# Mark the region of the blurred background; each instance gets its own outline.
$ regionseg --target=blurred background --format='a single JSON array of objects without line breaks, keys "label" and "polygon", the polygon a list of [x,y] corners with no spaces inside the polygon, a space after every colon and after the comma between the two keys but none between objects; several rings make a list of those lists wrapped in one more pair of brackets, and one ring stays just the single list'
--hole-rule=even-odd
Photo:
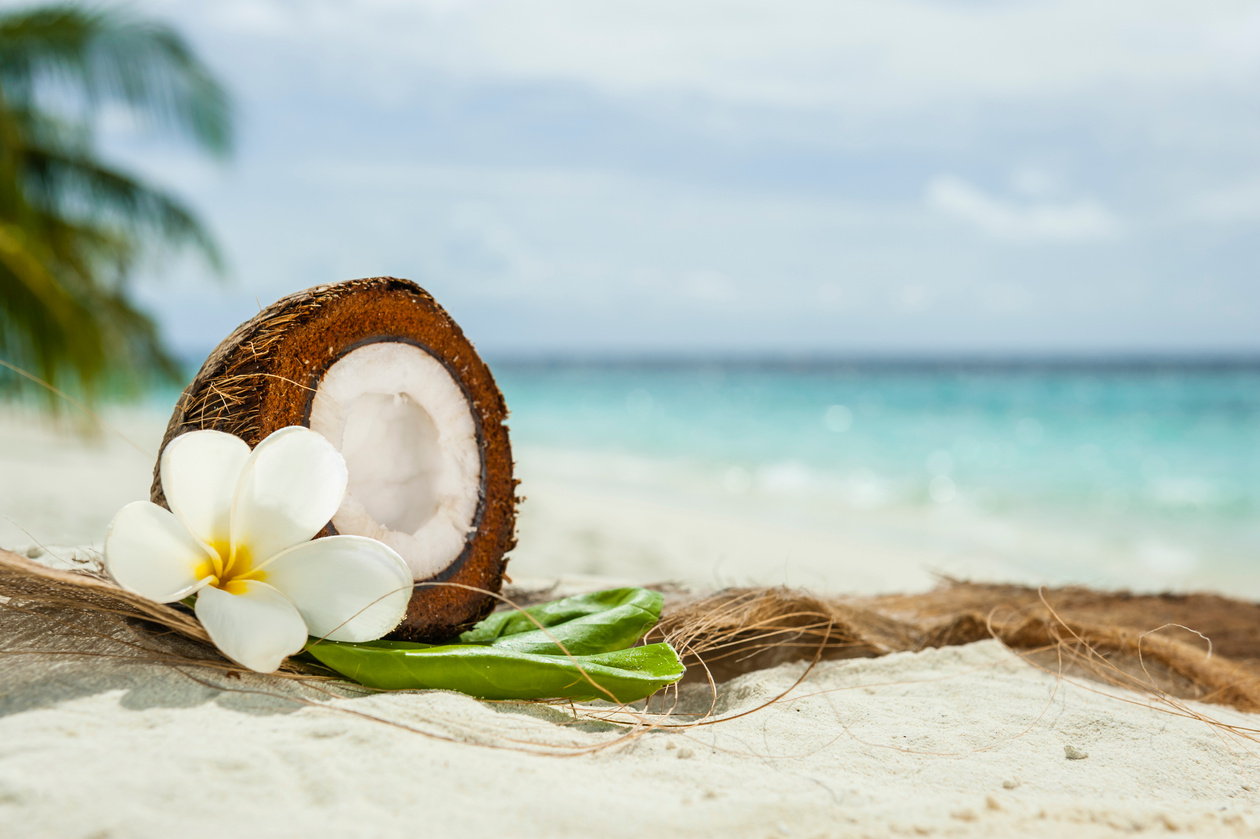
[{"label": "blurred background", "polygon": [[[804,2],[321,2],[175,0],[53,9],[0,2],[0,76],[6,145],[3,254],[9,283],[0,347],[7,361],[108,406],[113,395],[140,395],[140,406],[107,408],[142,450],[153,445],[183,381],[236,325],[282,295],[320,283],[384,273],[418,280],[451,312],[490,363],[507,398],[526,496],[517,572],[799,584],[852,591],[930,586],[932,574],[1154,588],[1212,588],[1260,597],[1260,172],[1260,8],[1245,2],[987,2],[983,0]],[[119,498],[143,497],[150,461],[110,436],[70,441],[24,402],[4,415],[0,544],[97,542]],[[38,298],[41,258],[65,289],[66,318]],[[47,247],[23,252],[20,221],[37,216]],[[34,387],[10,371],[2,381],[12,403],[30,399]],[[74,305],[100,336],[75,349]],[[38,214],[53,204],[84,238],[74,239]],[[69,149],[99,167],[64,170]]]}]

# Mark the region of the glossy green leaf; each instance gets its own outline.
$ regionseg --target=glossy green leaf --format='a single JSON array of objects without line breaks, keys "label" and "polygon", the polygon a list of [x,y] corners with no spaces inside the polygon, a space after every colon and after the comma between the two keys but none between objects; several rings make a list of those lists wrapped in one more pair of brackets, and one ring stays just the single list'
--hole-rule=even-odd
[{"label": "glossy green leaf", "polygon": [[684,667],[669,644],[659,643],[604,653],[574,657],[525,653],[492,645],[466,644],[405,649],[323,641],[308,648],[308,653],[330,668],[359,683],[379,689],[440,689],[457,691],[485,699],[521,699],[566,698],[578,700],[605,699],[627,703],[647,696],[682,677]]},{"label": "glossy green leaf", "polygon": [[570,698],[579,700],[610,699],[627,702],[642,698],[681,678],[684,669],[673,649],[666,644],[632,646],[658,621],[663,600],[659,593],[637,588],[624,588],[566,598],[526,609],[496,613],[460,636],[460,643],[439,645],[386,641],[353,644],[322,641],[313,644],[307,652],[330,668],[362,684],[381,689],[449,689],[488,699]]},{"label": "glossy green leaf", "polygon": [[640,588],[622,588],[565,598],[522,610],[509,610],[493,614],[459,637],[462,643],[488,643],[529,653],[564,654],[557,646],[557,640],[571,655],[583,655],[621,650],[634,645],[659,619],[664,599],[660,593]]},{"label": "glossy green leaf", "polygon": [[[551,655],[584,655],[622,650],[633,645],[659,620],[663,599],[661,593],[639,588],[623,588],[570,597],[521,610],[507,610],[493,614],[457,638],[460,643],[489,645],[521,652]],[[364,643],[374,647],[405,650],[424,649],[434,645],[383,640]]]}]

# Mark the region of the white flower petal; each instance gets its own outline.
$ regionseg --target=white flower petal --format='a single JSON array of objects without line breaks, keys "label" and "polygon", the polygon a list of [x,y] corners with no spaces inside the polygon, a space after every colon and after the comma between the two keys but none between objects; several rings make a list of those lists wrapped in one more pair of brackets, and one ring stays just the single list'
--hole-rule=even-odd
[{"label": "white flower petal", "polygon": [[365,537],[344,535],[321,538],[299,545],[281,554],[265,565],[265,579],[292,601],[301,613],[311,635],[338,641],[362,642],[379,638],[395,628],[403,619],[412,591],[412,575],[405,561],[393,550],[379,541]]},{"label": "white flower petal", "polygon": [[208,574],[212,553],[169,511],[148,501],[137,501],[123,507],[115,516],[108,529],[104,544],[105,566],[112,577],[123,587],[160,603],[173,602],[189,595]]},{"label": "white flower petal", "polygon": [[342,455],[321,435],[300,425],[278,430],[259,443],[246,464],[236,491],[231,523],[231,541],[234,546],[248,550],[255,566],[288,548],[308,541],[328,523],[340,505],[346,489],[348,474]]},{"label": "white flower petal", "polygon": [[249,446],[240,438],[219,431],[201,430],[186,433],[172,440],[163,450],[160,465],[162,487],[169,507],[191,532],[211,545],[225,545],[230,537],[230,516],[234,495],[244,467],[250,456]]},{"label": "white flower petal", "polygon": [[270,585],[256,581],[245,581],[240,584],[245,590],[238,595],[213,587],[203,588],[198,595],[194,612],[217,647],[230,659],[252,670],[267,673],[275,671],[286,657],[300,651],[308,638],[306,626],[295,606],[282,594]]}]

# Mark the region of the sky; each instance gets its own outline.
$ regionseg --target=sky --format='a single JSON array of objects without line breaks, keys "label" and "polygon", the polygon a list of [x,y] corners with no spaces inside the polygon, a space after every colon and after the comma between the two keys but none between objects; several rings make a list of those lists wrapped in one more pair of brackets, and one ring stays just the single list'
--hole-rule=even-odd
[{"label": "sky", "polygon": [[121,114],[106,114],[101,137],[110,156],[192,202],[222,243],[230,269],[220,281],[189,260],[169,263],[141,278],[136,290],[180,351],[203,354],[240,322],[286,293],[329,281],[386,274],[414,279],[433,293],[483,352],[494,356],[807,353],[820,355],[1260,353],[1260,5],[1250,2],[1127,0],[820,0],[672,0],[421,1],[146,0],[130,7],[176,26],[233,91],[238,110],[237,150],[228,163],[213,163],[151,137]]}]

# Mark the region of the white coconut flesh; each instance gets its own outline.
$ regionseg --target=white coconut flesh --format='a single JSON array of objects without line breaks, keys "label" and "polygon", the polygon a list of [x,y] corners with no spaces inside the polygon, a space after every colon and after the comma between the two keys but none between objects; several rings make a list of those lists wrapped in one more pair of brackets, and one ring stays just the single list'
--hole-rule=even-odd
[{"label": "white coconut flesh", "polygon": [[463,550],[473,524],[481,493],[481,457],[471,408],[464,393],[441,362],[421,348],[403,342],[380,342],[359,347],[332,364],[318,384],[312,405],[310,426],[340,449],[350,474],[347,495],[332,521],[339,533],[373,537],[395,549],[408,563],[416,580],[428,579],[450,566]]}]

